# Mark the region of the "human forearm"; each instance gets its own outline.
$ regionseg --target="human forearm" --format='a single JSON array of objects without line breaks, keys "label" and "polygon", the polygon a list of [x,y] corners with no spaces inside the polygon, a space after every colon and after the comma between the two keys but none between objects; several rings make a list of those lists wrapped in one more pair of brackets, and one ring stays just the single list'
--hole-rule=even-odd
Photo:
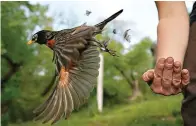
[{"label": "human forearm", "polygon": [[167,1],[156,1],[159,17],[159,23],[157,29],[158,40],[156,51],[156,63],[154,69],[149,70],[144,73],[142,77],[143,77],[143,80],[147,82],[154,93],[161,94],[166,96],[171,95],[175,95],[181,92],[187,85],[189,83],[190,77],[189,71],[186,69],[182,69],[182,65],[187,46],[188,42],[189,30],[189,26],[188,13],[186,9],[185,2],[179,1],[175,2]]},{"label": "human forearm", "polygon": [[174,58],[174,60],[181,61],[179,62],[183,63],[183,61],[186,49],[188,42],[188,38],[189,28],[188,19],[182,18],[170,18],[166,19],[161,19],[158,25],[157,33],[158,37],[157,42],[157,52],[156,59],[170,57],[170,56]]},{"label": "human forearm", "polygon": [[[159,10],[159,23],[157,29],[157,43],[156,58],[157,60],[161,58],[173,57],[175,61],[180,61],[182,64],[186,50],[187,44],[188,44],[189,24],[188,14],[185,7],[179,2],[177,3],[175,2],[171,3],[170,2],[168,6],[166,2],[165,3],[161,3],[163,9]],[[157,5],[157,7],[161,8],[161,5]],[[178,8],[174,8],[176,7],[174,6],[178,6]]]}]

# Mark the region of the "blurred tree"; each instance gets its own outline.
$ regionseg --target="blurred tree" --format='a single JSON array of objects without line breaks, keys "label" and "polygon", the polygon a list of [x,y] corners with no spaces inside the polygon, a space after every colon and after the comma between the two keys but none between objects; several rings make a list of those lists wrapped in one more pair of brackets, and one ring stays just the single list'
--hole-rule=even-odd
[{"label": "blurred tree", "polygon": [[151,50],[150,48],[154,61],[153,59],[153,64],[155,67],[156,59],[156,43],[154,42],[151,47]]},{"label": "blurred tree", "polygon": [[[137,44],[124,56],[125,60],[124,64],[125,68],[124,66],[125,71],[124,72],[124,76],[127,76],[127,81],[133,90],[132,89],[132,94],[130,97],[131,100],[133,100],[137,98],[137,97],[141,95],[141,92],[139,86],[141,86],[139,83],[141,79],[142,74],[147,70],[152,67],[152,63],[153,59],[150,51],[152,43],[152,42],[153,41],[148,38],[144,38]],[[129,69],[125,69],[128,67],[129,67]],[[128,65],[130,66],[125,66]]]},{"label": "blurred tree", "polygon": [[[148,38],[143,38],[139,43],[135,45],[126,53],[124,53],[124,48],[121,43],[114,41],[112,41],[109,45],[109,47],[115,50],[119,53],[119,57],[113,57],[104,52],[104,92],[106,97],[103,98],[105,98],[109,97],[109,98],[114,100],[114,99],[110,97],[116,97],[117,98],[115,102],[118,103],[120,99],[121,100],[126,97],[128,97],[132,100],[136,99],[137,97],[142,95],[141,90],[144,86],[141,84],[144,84],[142,80],[141,81],[141,77],[144,71],[152,67],[152,61],[153,59],[150,50],[152,43],[152,41]],[[128,85],[125,84],[127,83]]]},{"label": "blurred tree", "polygon": [[[48,8],[47,6],[42,6],[38,4],[31,4],[27,1],[19,2],[5,2],[1,2],[1,29],[2,33],[1,42],[1,52],[2,62],[1,60],[2,68],[1,86],[2,90],[2,101],[1,105],[2,110],[2,114],[8,110],[10,111],[4,116],[9,116],[10,121],[17,121],[18,118],[25,120],[29,118],[29,116],[26,116],[25,108],[27,111],[29,106],[26,106],[25,102],[28,103],[29,98],[31,95],[29,91],[27,95],[23,93],[29,90],[34,90],[35,93],[35,88],[30,88],[34,85],[33,81],[30,83],[26,83],[26,80],[32,81],[30,79],[34,79],[38,76],[34,76],[37,68],[37,64],[41,64],[41,61],[36,64],[31,61],[36,61],[37,56],[40,49],[35,46],[27,47],[26,43],[32,32],[37,25],[41,28],[49,28],[52,21],[52,18],[46,16],[45,14]],[[24,100],[23,97],[29,97]]]},{"label": "blurred tree", "polygon": [[128,97],[130,90],[129,86],[127,85],[125,80],[120,73],[114,66],[117,65],[121,67],[121,65],[124,61],[124,56],[123,54],[124,48],[122,44],[113,40],[109,42],[109,48],[116,51],[116,53],[118,56],[119,57],[114,57],[107,53],[102,54],[104,55],[104,104],[112,105],[115,104],[120,103],[124,101],[125,97]]}]

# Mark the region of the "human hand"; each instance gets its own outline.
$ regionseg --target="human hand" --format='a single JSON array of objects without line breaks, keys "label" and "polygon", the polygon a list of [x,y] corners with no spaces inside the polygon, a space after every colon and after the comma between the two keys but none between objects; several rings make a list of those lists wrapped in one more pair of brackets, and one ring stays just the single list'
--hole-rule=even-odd
[{"label": "human hand", "polygon": [[171,57],[166,58],[168,59],[163,58],[159,59],[157,63],[156,64],[155,69],[152,69],[145,72],[142,77],[145,82],[147,82],[154,93],[160,94],[168,96],[169,95],[175,95],[181,92],[184,87],[189,83],[190,78],[189,71],[186,69],[181,70],[181,63],[177,61],[174,62],[173,58]]}]

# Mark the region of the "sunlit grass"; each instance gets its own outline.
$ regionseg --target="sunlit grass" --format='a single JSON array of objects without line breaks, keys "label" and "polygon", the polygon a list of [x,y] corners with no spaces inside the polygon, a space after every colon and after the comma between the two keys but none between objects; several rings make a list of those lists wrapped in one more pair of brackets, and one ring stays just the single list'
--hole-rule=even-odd
[{"label": "sunlit grass", "polygon": [[[131,103],[123,105],[115,105],[114,107],[110,108],[104,108],[104,112],[100,114],[95,111],[94,113],[92,112],[88,109],[84,109],[77,113],[72,114],[71,118],[68,120],[62,120],[55,124],[57,126],[141,126],[174,126],[181,126],[181,119],[179,114],[181,105],[182,95],[177,95],[179,96],[163,97],[157,97],[156,99],[137,102],[135,103]],[[39,122],[27,122],[29,123],[17,124],[13,124],[10,126],[48,126],[51,124],[43,124]]]}]

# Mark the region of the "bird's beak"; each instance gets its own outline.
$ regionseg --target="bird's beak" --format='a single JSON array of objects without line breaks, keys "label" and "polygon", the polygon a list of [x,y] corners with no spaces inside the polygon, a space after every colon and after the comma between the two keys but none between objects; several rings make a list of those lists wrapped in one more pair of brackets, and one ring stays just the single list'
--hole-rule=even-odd
[{"label": "bird's beak", "polygon": [[35,42],[31,40],[26,43],[29,45],[33,43]]}]

